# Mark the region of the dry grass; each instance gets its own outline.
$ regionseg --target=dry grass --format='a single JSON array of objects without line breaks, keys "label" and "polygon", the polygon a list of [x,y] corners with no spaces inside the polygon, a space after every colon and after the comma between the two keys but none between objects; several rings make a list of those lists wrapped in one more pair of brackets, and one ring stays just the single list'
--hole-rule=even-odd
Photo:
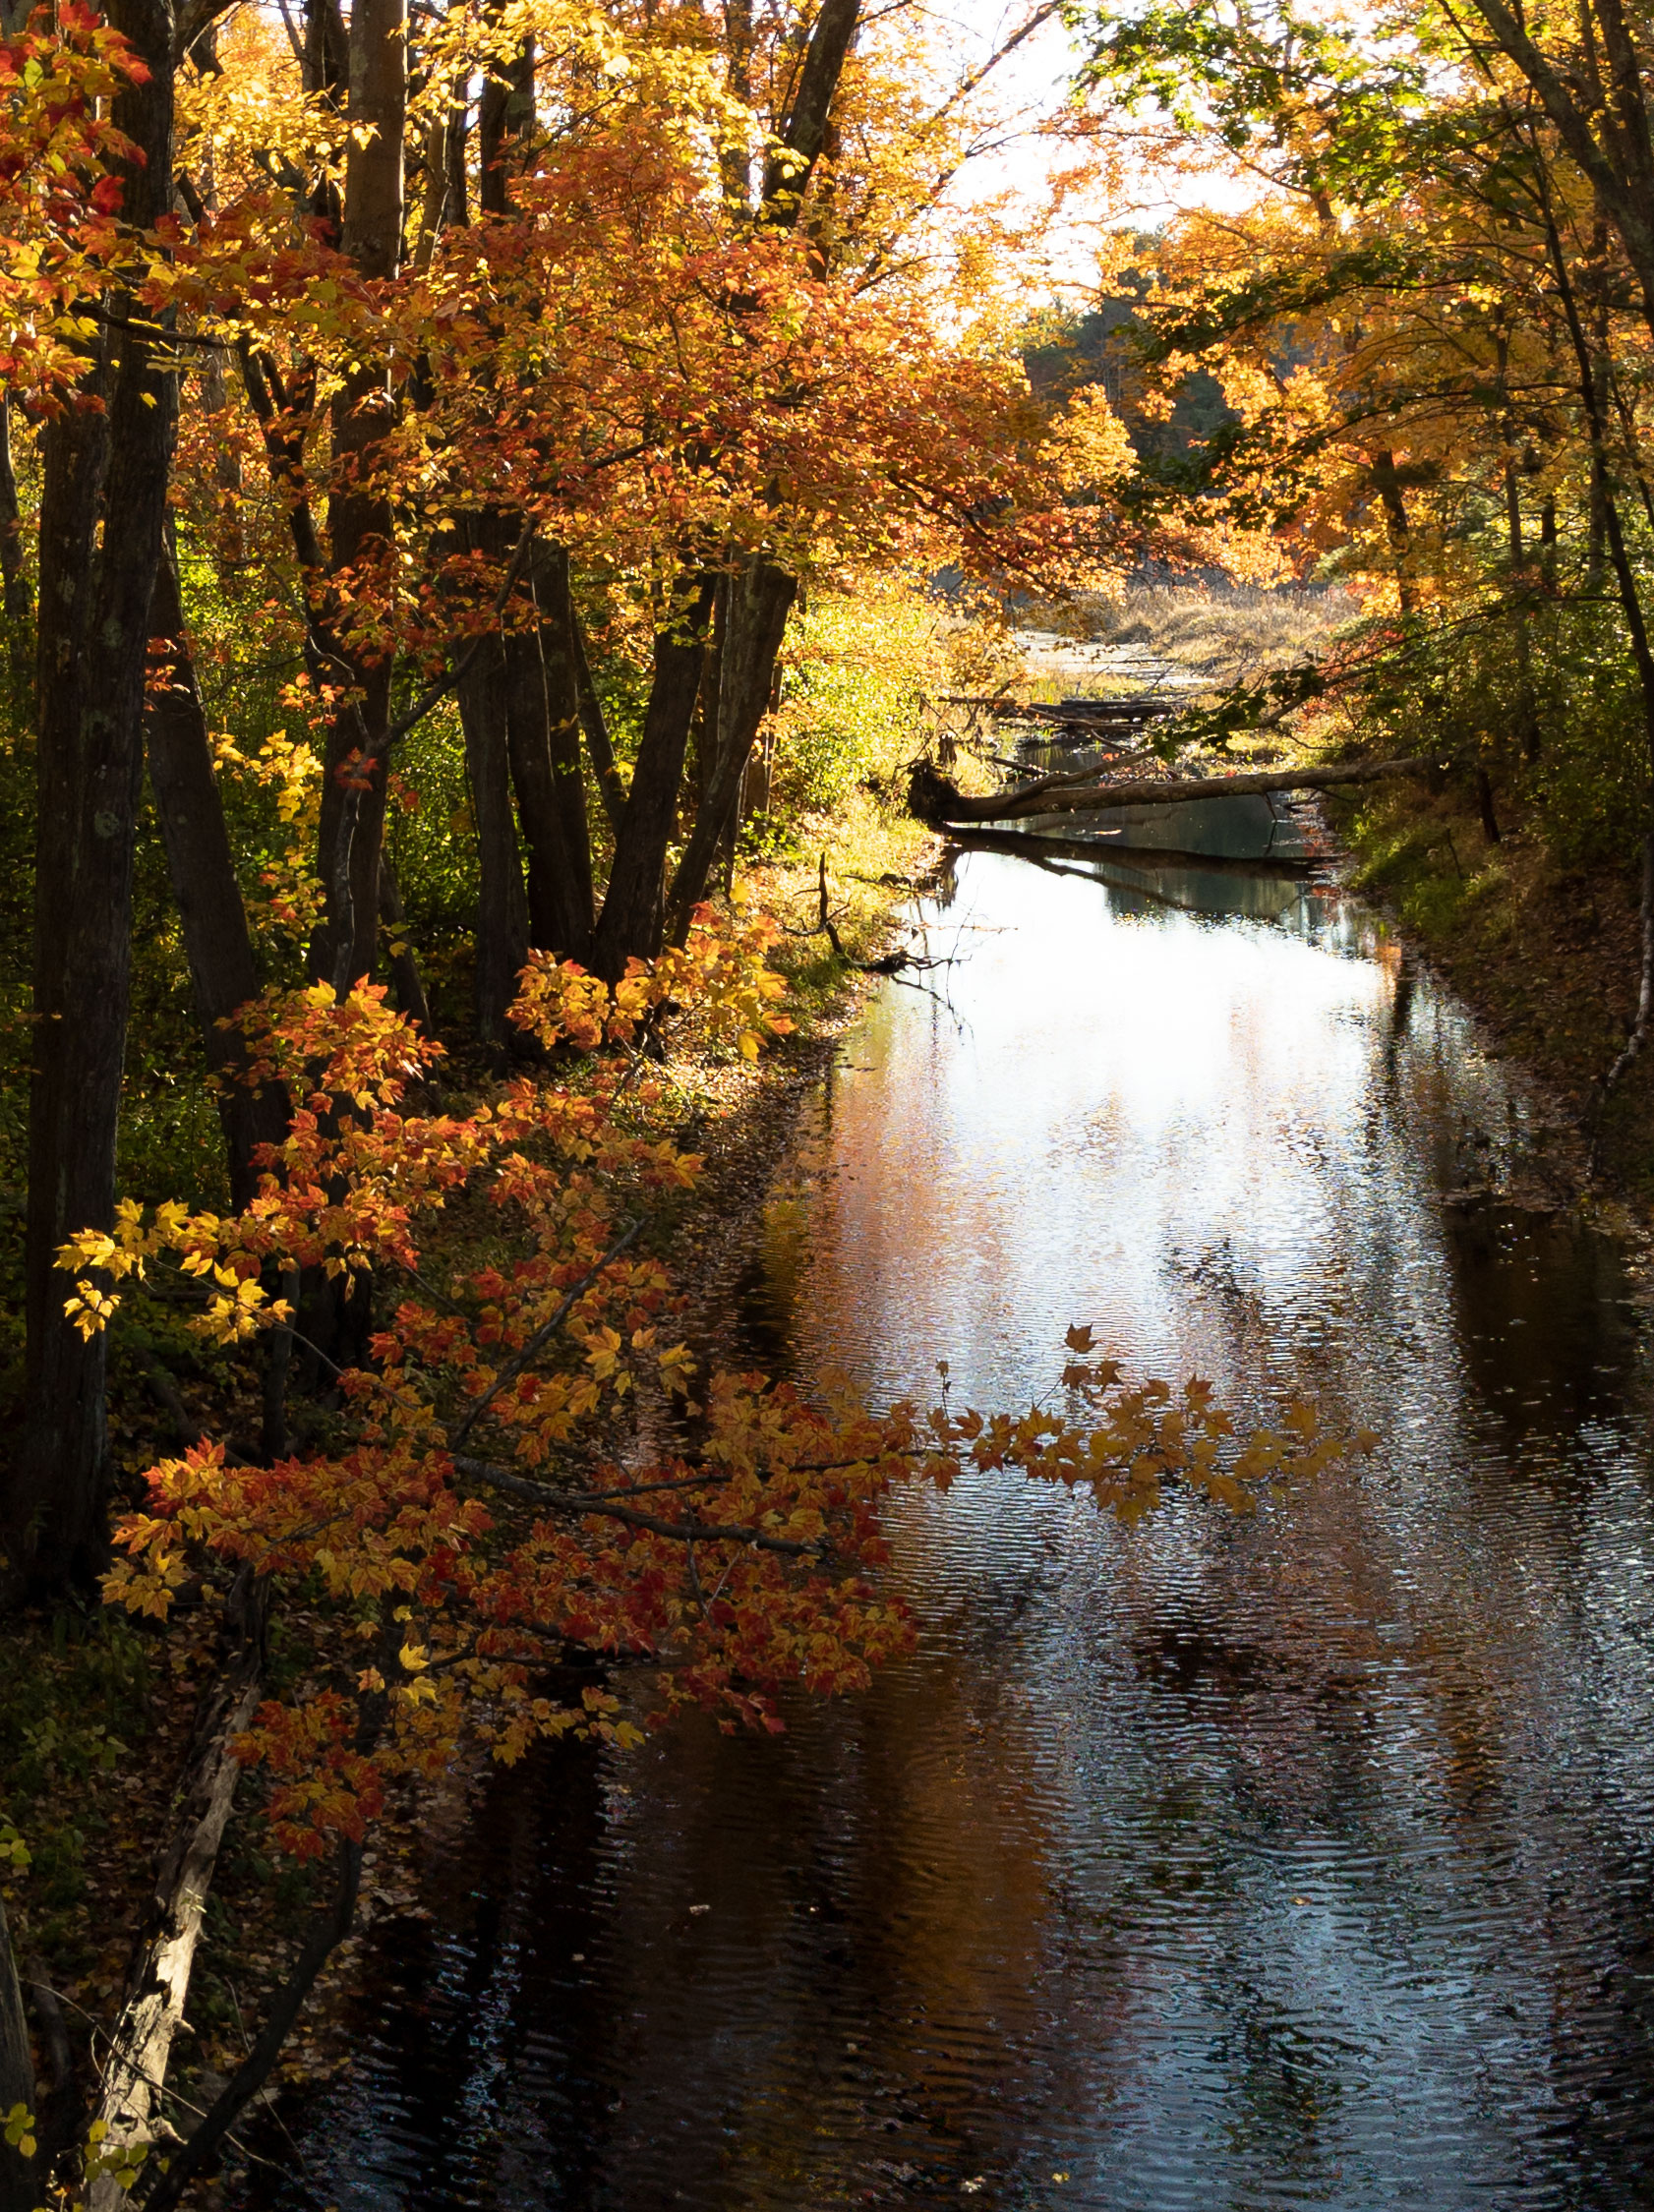
[{"label": "dry grass", "polygon": [[1071,611],[1069,627],[1090,643],[1127,650],[1135,660],[1152,658],[1200,676],[1214,689],[1254,680],[1269,669],[1291,664],[1324,647],[1337,629],[1355,617],[1356,606],[1341,590],[1270,590],[1248,586],[1130,585],[1118,602],[1089,597]]}]

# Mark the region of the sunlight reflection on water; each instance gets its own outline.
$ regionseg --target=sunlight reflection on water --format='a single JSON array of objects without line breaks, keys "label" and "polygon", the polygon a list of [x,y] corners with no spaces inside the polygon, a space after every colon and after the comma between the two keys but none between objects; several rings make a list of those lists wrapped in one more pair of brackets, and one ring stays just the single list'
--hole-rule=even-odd
[{"label": "sunlight reflection on water", "polygon": [[[809,2212],[869,2203],[1223,2212],[1300,2205],[1598,2208],[1647,2204],[1654,2150],[1654,1555],[1638,1323],[1612,1250],[1564,1218],[1443,1201],[1444,1191],[1498,1184],[1544,1136],[1458,1009],[1416,979],[1356,909],[1283,884],[1260,919],[1216,919],[977,852],[926,915],[946,1003],[891,984],[857,1029],[771,1212],[746,1314],[755,1345],[808,1372],[845,1365],[878,1394],[930,1389],[945,1355],[958,1399],[1002,1403],[1050,1387],[1066,1324],[1084,1318],[1139,1370],[1211,1375],[1246,1414],[1294,1389],[1384,1434],[1375,1457],[1244,1523],[1184,1503],[1127,1534],[1068,1498],[985,1479],[895,1510],[896,1577],[924,1624],[920,1653],[859,1701],[799,1713],[779,1742],[686,1726],[627,1763],[559,1759],[493,1788],[475,1831],[432,1845],[427,1924],[400,1922],[381,1944],[360,2060],[294,2123],[319,2188],[340,2207]],[[1210,873],[1184,884],[1188,904],[1212,904]]]}]

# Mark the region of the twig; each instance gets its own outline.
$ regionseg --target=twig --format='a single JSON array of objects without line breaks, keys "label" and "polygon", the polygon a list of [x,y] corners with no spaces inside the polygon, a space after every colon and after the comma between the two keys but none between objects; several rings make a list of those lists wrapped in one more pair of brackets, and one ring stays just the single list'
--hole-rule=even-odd
[{"label": "twig", "polygon": [[472,1407],[457,1427],[448,1434],[450,1449],[462,1443],[476,1423],[501,1392],[516,1379],[579,1299],[610,1263],[631,1243],[643,1226],[643,1218],[633,1221],[578,1283],[570,1289],[550,1317],[534,1333],[515,1356],[499,1373],[490,1388]]},{"label": "twig", "polygon": [[492,636],[493,628],[502,615],[519,577],[538,526],[536,518],[526,518],[510,561],[489,611],[488,626],[477,635],[469,649],[444,676],[428,687],[403,716],[390,725],[385,739],[386,746],[407,735],[441,700],[464,680]]},{"label": "twig", "polygon": [[779,1538],[747,1525],[713,1524],[695,1520],[672,1521],[611,1502],[612,1492],[564,1493],[533,1482],[499,1464],[452,1453],[450,1461],[457,1472],[538,1505],[550,1512],[608,1518],[642,1531],[685,1542],[731,1543],[788,1556],[819,1558],[830,1547],[825,1539],[798,1541]]}]

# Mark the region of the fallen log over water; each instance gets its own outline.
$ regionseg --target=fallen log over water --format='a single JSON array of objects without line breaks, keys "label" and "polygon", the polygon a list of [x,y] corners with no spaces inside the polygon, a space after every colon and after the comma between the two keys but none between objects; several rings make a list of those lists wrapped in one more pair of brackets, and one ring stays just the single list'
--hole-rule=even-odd
[{"label": "fallen log over water", "polygon": [[1223,797],[1331,788],[1407,775],[1420,776],[1437,772],[1442,764],[1427,757],[1385,762],[1342,764],[1200,779],[1137,780],[1107,784],[1075,785],[1073,770],[988,796],[967,796],[926,761],[915,769],[909,790],[910,811],[920,820],[939,825],[1001,822],[1060,812],[1082,812],[1206,801]]},{"label": "fallen log over water", "polygon": [[1045,863],[1051,856],[1101,865],[1150,878],[1166,873],[1210,872],[1278,881],[1302,881],[1313,873],[1318,863],[1311,855],[1287,854],[1263,857],[1234,857],[1179,848],[1163,848],[1048,833],[961,827],[950,842],[960,848],[1002,853]]},{"label": "fallen log over water", "polygon": [[1101,698],[1073,698],[1057,702],[1023,702],[995,696],[944,694],[942,703],[969,707],[996,718],[1074,726],[1122,723],[1138,724],[1164,718],[1173,711],[1173,702],[1160,697]]}]

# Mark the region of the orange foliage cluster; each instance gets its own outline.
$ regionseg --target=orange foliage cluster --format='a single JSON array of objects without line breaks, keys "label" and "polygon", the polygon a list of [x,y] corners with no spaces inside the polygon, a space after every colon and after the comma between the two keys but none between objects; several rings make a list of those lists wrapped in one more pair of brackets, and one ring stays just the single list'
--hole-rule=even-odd
[{"label": "orange foliage cluster", "polygon": [[0,39],[0,385],[43,410],[59,405],[84,373],[86,341],[97,334],[84,313],[86,296],[97,288],[97,272],[120,256],[122,184],[116,170],[138,151],[109,118],[108,104],[124,84],[145,82],[148,73],[117,33],[89,7],[64,0],[51,27],[38,15],[14,37]]}]

